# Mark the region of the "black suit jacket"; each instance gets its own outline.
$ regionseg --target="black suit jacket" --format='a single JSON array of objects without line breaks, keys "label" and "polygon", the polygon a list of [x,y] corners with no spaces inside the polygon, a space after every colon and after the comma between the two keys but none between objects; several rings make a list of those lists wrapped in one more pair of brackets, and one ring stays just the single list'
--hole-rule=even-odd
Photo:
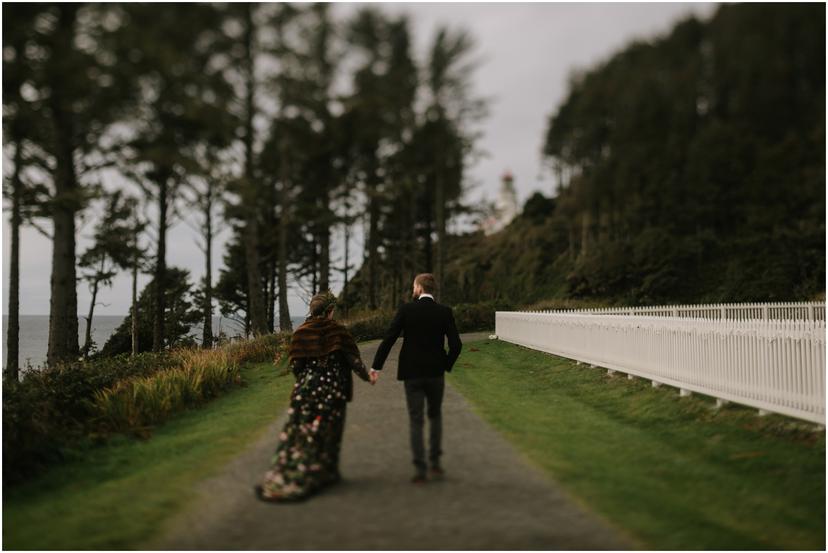
[{"label": "black suit jacket", "polygon": [[[416,301],[400,306],[375,356],[372,367],[380,371],[393,345],[401,333],[405,336],[399,358],[397,379],[402,380],[421,377],[434,377],[441,376],[446,372],[450,372],[461,351],[462,345],[455,323],[451,308],[437,303],[432,298],[422,297]],[[449,347],[448,354],[444,348],[444,342],[447,337]]]}]

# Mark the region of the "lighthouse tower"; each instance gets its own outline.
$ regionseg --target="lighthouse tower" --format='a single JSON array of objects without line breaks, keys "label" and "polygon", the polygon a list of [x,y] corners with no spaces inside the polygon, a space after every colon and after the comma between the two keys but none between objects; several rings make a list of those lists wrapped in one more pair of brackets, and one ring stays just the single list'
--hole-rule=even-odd
[{"label": "lighthouse tower", "polygon": [[481,226],[487,236],[501,230],[513,220],[518,215],[518,205],[513,176],[511,172],[506,170],[501,178],[501,185],[498,197],[495,202],[492,215],[484,220]]}]

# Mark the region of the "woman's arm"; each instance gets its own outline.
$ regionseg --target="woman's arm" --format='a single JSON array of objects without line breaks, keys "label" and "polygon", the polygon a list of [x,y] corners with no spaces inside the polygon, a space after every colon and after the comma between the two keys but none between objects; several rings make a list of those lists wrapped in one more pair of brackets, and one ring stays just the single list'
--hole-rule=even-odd
[{"label": "woman's arm", "polygon": [[304,372],[305,368],[306,358],[299,358],[297,359],[293,359],[290,363],[290,368],[294,375],[297,380],[298,380],[303,372]]},{"label": "woman's arm", "polygon": [[369,381],[370,377],[366,367],[362,361],[360,356],[356,354],[349,353],[345,353],[344,357],[351,370],[358,375],[361,379],[365,381]]}]

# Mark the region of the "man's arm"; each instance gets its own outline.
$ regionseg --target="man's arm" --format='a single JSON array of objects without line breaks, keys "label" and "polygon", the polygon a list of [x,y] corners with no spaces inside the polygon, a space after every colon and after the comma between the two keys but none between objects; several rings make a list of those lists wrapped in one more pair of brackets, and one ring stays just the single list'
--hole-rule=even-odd
[{"label": "man's arm", "polygon": [[386,332],[385,336],[376,353],[372,365],[372,369],[378,371],[382,369],[385,361],[390,351],[403,329],[404,306],[400,306],[395,316]]},{"label": "man's arm", "polygon": [[447,358],[447,366],[446,371],[450,372],[459,356],[462,348],[462,343],[454,321],[453,312],[450,307],[448,310],[448,323],[446,331],[446,335],[448,340],[449,350]]}]

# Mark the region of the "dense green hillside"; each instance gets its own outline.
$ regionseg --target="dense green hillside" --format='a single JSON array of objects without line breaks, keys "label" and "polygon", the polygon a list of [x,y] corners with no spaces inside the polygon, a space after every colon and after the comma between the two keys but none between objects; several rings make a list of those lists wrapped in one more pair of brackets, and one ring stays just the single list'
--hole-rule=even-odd
[{"label": "dense green hillside", "polygon": [[[481,233],[449,238],[443,300],[450,302],[497,300],[519,304],[562,298],[631,304],[677,302],[802,300],[825,294],[825,6],[821,4],[744,4],[721,6],[709,22],[690,19],[678,23],[669,34],[651,41],[634,43],[605,62],[573,78],[568,95],[550,118],[543,151],[561,181],[555,198],[531,197],[522,215],[500,233],[486,238]],[[360,273],[349,288],[349,303],[364,305]],[[385,305],[394,305],[393,283],[385,281]]]}]

